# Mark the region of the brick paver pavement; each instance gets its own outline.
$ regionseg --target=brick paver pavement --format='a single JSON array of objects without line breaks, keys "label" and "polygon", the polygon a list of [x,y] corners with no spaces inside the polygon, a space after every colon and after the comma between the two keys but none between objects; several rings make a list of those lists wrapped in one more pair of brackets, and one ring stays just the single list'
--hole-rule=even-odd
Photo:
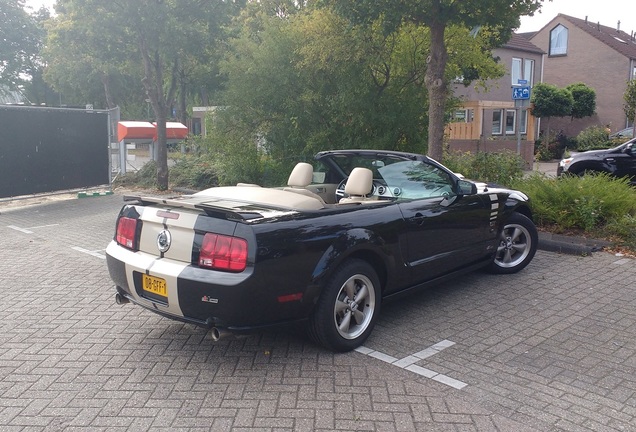
[{"label": "brick paver pavement", "polygon": [[121,195],[51,202],[0,211],[0,431],[162,431],[318,431],[345,430],[392,431],[636,431],[636,260],[596,252],[592,257],[575,257],[540,251],[527,270],[513,276],[495,276],[477,272],[416,295],[385,305],[376,329],[362,351],[335,355],[309,343],[302,335],[271,333],[212,343],[203,329],[165,319],[132,305],[117,307],[102,252],[111,237]]}]

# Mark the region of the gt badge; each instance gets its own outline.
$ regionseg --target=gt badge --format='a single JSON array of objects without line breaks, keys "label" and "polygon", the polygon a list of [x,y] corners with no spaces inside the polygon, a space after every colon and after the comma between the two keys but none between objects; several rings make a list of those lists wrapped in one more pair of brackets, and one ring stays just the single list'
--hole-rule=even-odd
[{"label": "gt badge", "polygon": [[171,233],[167,230],[163,230],[158,234],[157,241],[157,246],[160,252],[164,253],[168,251],[171,245]]},{"label": "gt badge", "polygon": [[218,299],[207,296],[203,296],[201,300],[204,302],[206,302],[216,304],[218,303]]}]

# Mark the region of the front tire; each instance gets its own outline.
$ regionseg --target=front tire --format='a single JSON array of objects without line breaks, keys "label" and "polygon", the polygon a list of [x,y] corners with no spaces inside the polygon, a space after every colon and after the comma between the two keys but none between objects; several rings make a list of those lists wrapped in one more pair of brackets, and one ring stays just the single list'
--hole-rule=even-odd
[{"label": "front tire", "polygon": [[362,345],[371,333],[379,314],[381,301],[380,284],[377,274],[367,262],[355,259],[345,262],[329,279],[325,285],[309,322],[308,331],[309,335],[313,341],[331,350],[339,352],[349,351]]},{"label": "front tire", "polygon": [[537,230],[533,222],[527,217],[519,213],[513,213],[506,222],[498,237],[498,242],[497,251],[493,261],[489,268],[490,272],[498,274],[510,274],[518,272],[527,266],[533,258],[536,252],[538,244],[538,235]]}]

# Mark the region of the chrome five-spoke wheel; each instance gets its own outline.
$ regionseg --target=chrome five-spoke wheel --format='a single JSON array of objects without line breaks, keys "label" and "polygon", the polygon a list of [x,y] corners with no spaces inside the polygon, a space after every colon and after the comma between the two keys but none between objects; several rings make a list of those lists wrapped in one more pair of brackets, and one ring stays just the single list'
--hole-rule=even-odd
[{"label": "chrome five-spoke wheel", "polygon": [[334,321],[340,335],[346,339],[354,339],[360,336],[369,326],[372,320],[375,309],[375,290],[369,278],[361,274],[357,274],[350,277],[343,285],[338,293],[334,308]]},{"label": "chrome five-spoke wheel", "polygon": [[515,212],[504,225],[499,235],[498,240],[497,250],[492,264],[490,270],[496,273],[514,273],[524,268],[532,259],[536,251],[538,240],[538,236],[536,228],[530,219],[523,215]]},{"label": "chrome five-spoke wheel", "polygon": [[381,293],[380,282],[375,270],[368,262],[358,259],[350,259],[340,266],[326,282],[308,324],[308,333],[315,342],[335,351],[347,351],[360,347],[371,333],[380,310],[381,302]]}]

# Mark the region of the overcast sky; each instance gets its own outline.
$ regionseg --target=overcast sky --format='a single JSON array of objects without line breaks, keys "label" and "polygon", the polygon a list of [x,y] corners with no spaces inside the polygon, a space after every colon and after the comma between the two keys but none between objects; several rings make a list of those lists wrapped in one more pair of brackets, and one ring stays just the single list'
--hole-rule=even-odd
[{"label": "overcast sky", "polygon": [[[636,31],[636,1],[632,0],[555,0],[551,1],[543,1],[542,13],[538,13],[533,17],[521,17],[521,23],[520,32],[536,31],[540,29],[559,13],[561,13],[583,19],[587,16],[589,21],[596,23],[600,21],[601,24],[611,27],[616,27],[618,21],[621,21],[620,28],[629,34],[633,31]],[[26,0],[26,4],[36,9],[43,5],[51,8],[56,0]]]}]

